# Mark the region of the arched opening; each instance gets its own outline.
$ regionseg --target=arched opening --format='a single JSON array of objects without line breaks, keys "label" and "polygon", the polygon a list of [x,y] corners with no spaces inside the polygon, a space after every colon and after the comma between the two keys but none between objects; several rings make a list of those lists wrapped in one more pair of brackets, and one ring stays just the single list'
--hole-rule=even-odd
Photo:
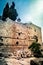
[{"label": "arched opening", "polygon": [[16,44],[17,45],[20,43],[17,41]]}]

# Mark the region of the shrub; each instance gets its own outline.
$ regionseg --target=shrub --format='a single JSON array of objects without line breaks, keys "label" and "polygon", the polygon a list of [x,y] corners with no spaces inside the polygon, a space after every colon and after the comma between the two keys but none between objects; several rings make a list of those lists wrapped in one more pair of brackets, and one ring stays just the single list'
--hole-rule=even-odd
[{"label": "shrub", "polygon": [[27,47],[32,50],[30,51],[32,51],[34,56],[37,57],[41,57],[42,54],[40,48],[41,45],[39,43],[35,42],[33,42],[31,46],[30,44],[30,47]]}]

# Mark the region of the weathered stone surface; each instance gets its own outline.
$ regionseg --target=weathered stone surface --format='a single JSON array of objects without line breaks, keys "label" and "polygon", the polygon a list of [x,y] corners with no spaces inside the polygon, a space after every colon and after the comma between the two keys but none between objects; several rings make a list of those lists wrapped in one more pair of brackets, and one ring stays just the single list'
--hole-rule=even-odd
[{"label": "weathered stone surface", "polygon": [[1,39],[0,42],[3,42],[5,44],[13,45],[18,46],[27,46],[31,45],[32,42],[36,40],[33,39],[33,37],[35,34],[38,38],[38,42],[41,43],[42,42],[41,33],[41,28],[31,23],[32,24],[25,24],[17,22],[15,22],[9,19],[8,18],[5,22],[1,21],[3,22],[0,22],[0,36],[2,36],[3,41]]},{"label": "weathered stone surface", "polygon": [[[14,21],[12,21],[13,20],[8,19],[4,22],[0,20],[0,43],[4,43],[4,45],[0,46],[0,53],[2,53],[4,55],[4,57],[7,63],[8,63],[8,65],[29,65],[29,63],[26,62],[26,61],[21,61],[21,60],[18,62],[19,59],[21,59],[21,58],[28,58],[29,59],[29,57],[32,57],[34,55],[32,53],[30,50],[28,50],[28,46],[30,46],[34,40],[35,41],[35,39],[33,39],[33,36],[36,35],[38,37],[38,41],[40,43],[42,42],[42,39],[41,39],[41,28],[33,24],[28,24],[26,23],[27,24],[19,23],[19,22],[14,22]],[[9,60],[9,58],[11,58],[11,60]],[[12,58],[14,58],[14,62]],[[8,58],[8,59],[7,58]],[[6,59],[7,59],[7,60]],[[23,59],[24,60],[24,59]],[[8,62],[7,61],[8,61]],[[28,62],[29,62],[29,61]]]}]

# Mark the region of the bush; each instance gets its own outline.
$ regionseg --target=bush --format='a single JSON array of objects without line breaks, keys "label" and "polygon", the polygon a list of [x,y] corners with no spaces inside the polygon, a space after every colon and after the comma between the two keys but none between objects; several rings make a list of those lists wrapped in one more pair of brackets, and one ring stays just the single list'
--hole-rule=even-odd
[{"label": "bush", "polygon": [[43,61],[41,61],[41,65],[43,65]]},{"label": "bush", "polygon": [[1,43],[0,42],[0,46],[3,46],[5,44]]},{"label": "bush", "polygon": [[29,50],[30,48],[31,50],[32,51],[34,56],[37,57],[41,57],[42,53],[41,52],[40,46],[41,46],[39,43],[35,42],[33,42],[31,46],[30,44]]},{"label": "bush", "polygon": [[30,65],[39,65],[39,64],[32,60],[30,61]]}]

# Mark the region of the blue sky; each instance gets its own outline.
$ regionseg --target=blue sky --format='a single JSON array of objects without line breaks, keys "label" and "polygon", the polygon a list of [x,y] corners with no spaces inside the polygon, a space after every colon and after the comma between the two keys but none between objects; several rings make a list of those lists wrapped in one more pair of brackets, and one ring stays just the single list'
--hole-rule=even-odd
[{"label": "blue sky", "polygon": [[18,14],[18,17],[20,17],[22,22],[29,22],[29,21],[41,27],[42,29],[42,37],[43,35],[43,0],[0,0],[0,15],[2,15],[3,9],[5,6],[5,4],[8,2],[11,6],[11,2],[14,1],[15,3]]}]

